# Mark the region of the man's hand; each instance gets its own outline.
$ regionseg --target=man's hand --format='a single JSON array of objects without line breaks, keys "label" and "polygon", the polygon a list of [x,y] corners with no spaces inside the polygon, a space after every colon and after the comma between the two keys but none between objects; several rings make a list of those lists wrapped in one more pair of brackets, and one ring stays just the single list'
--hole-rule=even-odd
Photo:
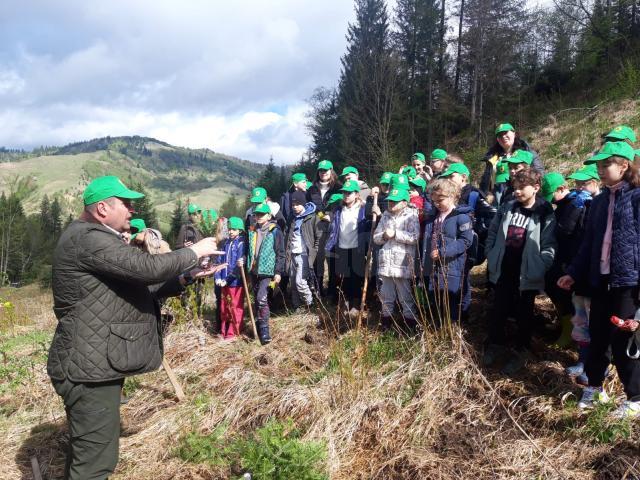
[{"label": "man's hand", "polygon": [[196,254],[198,258],[213,255],[217,250],[217,243],[214,237],[208,237],[196,243],[189,246]]},{"label": "man's hand", "polygon": [[432,250],[431,255],[431,259],[436,260],[439,258],[439,252],[436,248],[435,250]]},{"label": "man's hand", "polygon": [[281,276],[279,274],[275,274],[273,278],[273,282],[276,282],[274,283],[279,284],[281,281]]},{"label": "man's hand", "polygon": [[222,264],[216,265],[209,264],[205,269],[199,267],[192,269],[189,273],[194,279],[203,278],[211,276],[217,272],[227,267],[229,265],[226,263]]},{"label": "man's hand", "polygon": [[570,275],[565,275],[561,277],[560,277],[557,282],[557,286],[565,290],[570,290],[573,285],[574,285],[575,281]]}]

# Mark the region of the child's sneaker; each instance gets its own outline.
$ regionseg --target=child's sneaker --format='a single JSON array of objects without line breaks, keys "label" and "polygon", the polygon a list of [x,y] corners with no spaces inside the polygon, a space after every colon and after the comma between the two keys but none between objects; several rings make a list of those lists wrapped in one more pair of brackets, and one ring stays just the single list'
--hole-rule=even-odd
[{"label": "child's sneaker", "polygon": [[578,362],[576,365],[570,366],[565,369],[565,373],[570,376],[575,377],[582,375],[584,372],[584,365],[582,362]]},{"label": "child's sneaker", "polygon": [[612,412],[612,417],[620,419],[628,419],[635,418],[640,416],[640,401],[633,401],[625,400],[616,410]]},{"label": "child's sneaker", "polygon": [[586,374],[587,373],[582,373],[575,378],[576,383],[585,387],[589,386],[588,385],[588,378]]},{"label": "child's sneaker", "polygon": [[583,389],[583,393],[581,398],[578,404],[578,409],[587,409],[595,407],[595,403],[605,403],[609,401],[609,398],[605,391],[600,387],[592,387],[588,386]]}]

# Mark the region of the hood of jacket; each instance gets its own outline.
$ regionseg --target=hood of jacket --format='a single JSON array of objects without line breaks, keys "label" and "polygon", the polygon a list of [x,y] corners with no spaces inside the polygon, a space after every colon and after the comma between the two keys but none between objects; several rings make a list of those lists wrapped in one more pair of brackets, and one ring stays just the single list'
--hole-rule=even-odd
[{"label": "hood of jacket", "polygon": [[316,207],[314,203],[312,202],[307,202],[304,206],[304,210],[300,215],[296,215],[295,219],[302,218],[307,217],[307,216],[316,212]]}]

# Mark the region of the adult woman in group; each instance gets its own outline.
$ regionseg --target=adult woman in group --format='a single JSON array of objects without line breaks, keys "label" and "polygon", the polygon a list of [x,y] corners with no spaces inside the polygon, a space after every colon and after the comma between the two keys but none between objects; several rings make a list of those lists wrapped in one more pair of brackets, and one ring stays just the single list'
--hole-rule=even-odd
[{"label": "adult woman in group", "polygon": [[524,139],[520,138],[519,134],[511,124],[507,123],[501,123],[495,130],[496,141],[486,154],[483,160],[486,164],[479,186],[480,190],[486,195],[491,194],[495,199],[496,193],[500,193],[508,185],[495,183],[496,171],[496,167],[499,161],[509,157],[518,150],[530,151],[533,156],[531,168],[544,175],[544,167],[538,155]]},{"label": "adult woman in group", "polygon": [[[329,228],[332,218],[327,208],[329,199],[333,194],[340,193],[341,184],[330,160],[323,160],[318,163],[316,177],[313,183],[308,190],[309,197],[316,207],[320,220],[317,225],[320,233],[319,238],[318,252],[314,266],[315,275],[320,289],[320,294],[324,296],[325,249]],[[334,275],[329,275],[329,289],[335,289]],[[331,259],[327,259],[330,266],[331,268]]]}]

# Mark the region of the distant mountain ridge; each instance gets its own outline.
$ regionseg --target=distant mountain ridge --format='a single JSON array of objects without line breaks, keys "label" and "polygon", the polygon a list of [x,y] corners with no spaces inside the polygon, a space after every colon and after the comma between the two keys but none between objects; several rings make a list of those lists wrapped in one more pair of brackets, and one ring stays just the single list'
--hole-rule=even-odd
[{"label": "distant mountain ridge", "polygon": [[266,166],[209,150],[173,146],[166,142],[149,137],[135,136],[112,137],[108,136],[69,144],[61,147],[41,147],[30,152],[0,148],[0,190],[9,189],[16,176],[31,176],[37,187],[25,203],[27,210],[36,211],[43,196],[59,196],[64,200],[68,211],[73,213],[81,208],[79,201],[81,193],[88,182],[98,176],[110,174],[119,176],[126,182],[141,182],[148,190],[152,201],[164,222],[179,196],[201,204],[207,208],[218,208],[229,195],[245,196]]}]

